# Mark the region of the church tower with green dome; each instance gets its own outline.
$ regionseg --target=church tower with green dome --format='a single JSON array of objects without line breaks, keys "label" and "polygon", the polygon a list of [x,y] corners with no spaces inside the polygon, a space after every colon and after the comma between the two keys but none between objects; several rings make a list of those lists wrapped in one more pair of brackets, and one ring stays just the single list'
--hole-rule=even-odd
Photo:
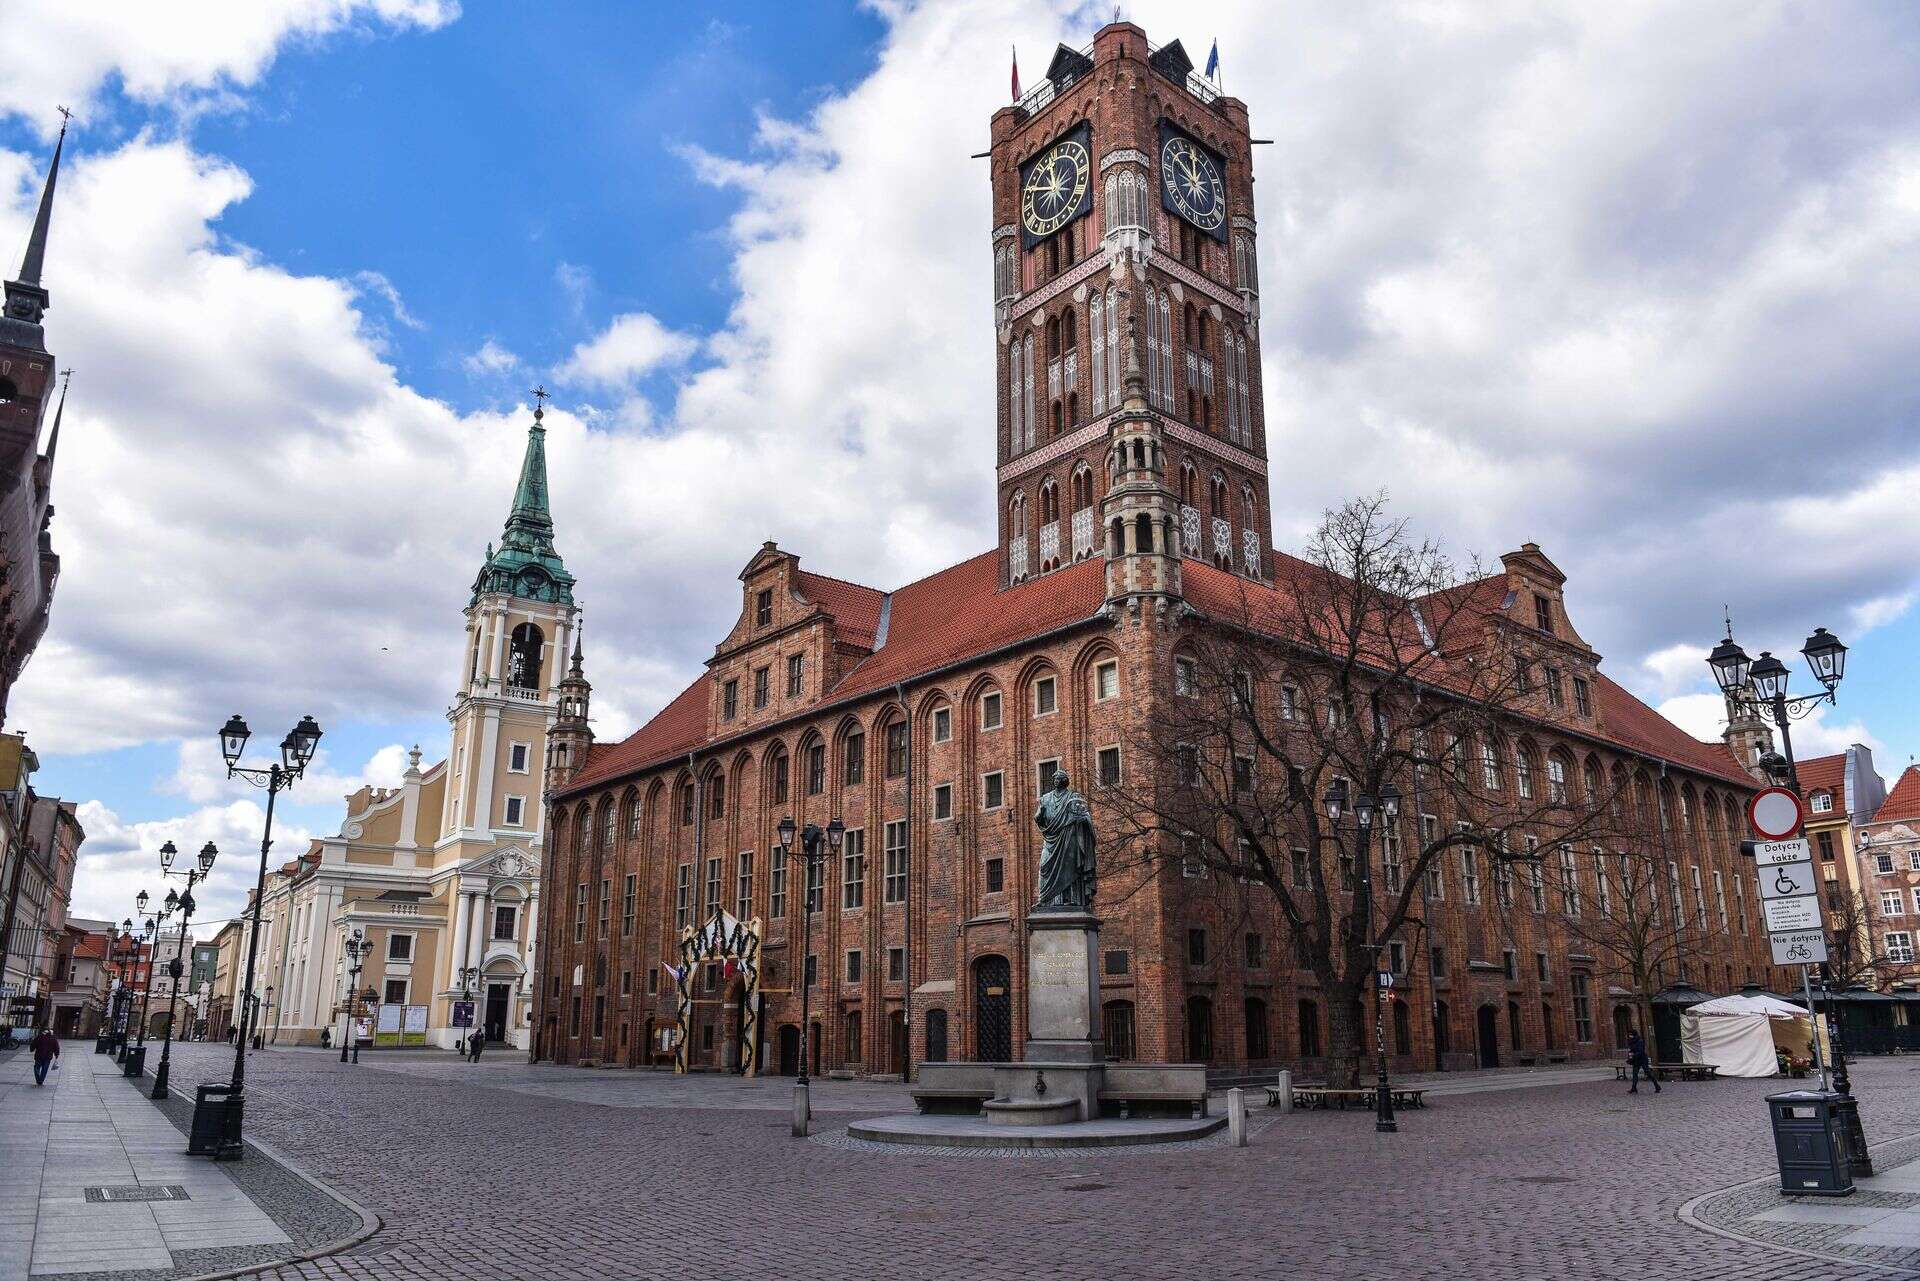
[{"label": "church tower with green dome", "polygon": [[537,393],[535,408],[512,505],[498,550],[491,545],[474,583],[472,604],[489,595],[505,596],[571,607],[573,581],[553,543],[553,523],[549,505],[545,455],[544,392]]}]

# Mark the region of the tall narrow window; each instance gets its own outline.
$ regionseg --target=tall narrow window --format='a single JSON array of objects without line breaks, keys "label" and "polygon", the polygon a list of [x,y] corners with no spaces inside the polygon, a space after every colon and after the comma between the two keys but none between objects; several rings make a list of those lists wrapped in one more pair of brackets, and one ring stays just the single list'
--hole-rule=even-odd
[{"label": "tall narrow window", "polygon": [[786,913],[787,857],[783,849],[775,845],[770,854],[770,872],[769,877],[770,899],[769,911],[771,919],[782,919]]},{"label": "tall narrow window", "polygon": [[1105,413],[1107,406],[1106,381],[1106,366],[1107,360],[1105,314],[1105,294],[1096,290],[1091,296],[1089,304],[1090,370],[1091,375],[1093,412],[1097,416]]},{"label": "tall narrow window", "polygon": [[752,915],[754,855],[751,851],[743,851],[738,856],[736,884],[736,917],[742,920],[751,919]]},{"label": "tall narrow window", "polygon": [[884,833],[885,861],[884,901],[891,904],[905,902],[908,885],[908,872],[907,823],[903,821],[890,821],[885,824]]},{"label": "tall narrow window", "polygon": [[843,909],[850,910],[861,909],[864,905],[865,853],[864,848],[865,830],[856,828],[847,831],[844,838],[843,853]]}]

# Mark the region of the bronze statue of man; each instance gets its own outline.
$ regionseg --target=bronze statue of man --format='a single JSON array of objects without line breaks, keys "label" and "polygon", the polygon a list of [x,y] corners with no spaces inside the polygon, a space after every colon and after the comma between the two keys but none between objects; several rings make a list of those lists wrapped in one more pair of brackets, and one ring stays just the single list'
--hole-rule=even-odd
[{"label": "bronze statue of man", "polygon": [[1095,892],[1095,838],[1088,805],[1083,795],[1069,787],[1069,777],[1063,770],[1055,772],[1052,789],[1041,797],[1034,819],[1044,838],[1040,859],[1040,887],[1036,907],[1091,908]]}]

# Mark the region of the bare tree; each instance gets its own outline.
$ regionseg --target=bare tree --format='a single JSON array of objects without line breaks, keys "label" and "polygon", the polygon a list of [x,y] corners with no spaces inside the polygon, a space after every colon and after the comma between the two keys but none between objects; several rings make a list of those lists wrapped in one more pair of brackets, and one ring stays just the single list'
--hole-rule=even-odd
[{"label": "bare tree", "polygon": [[1653,1028],[1652,998],[1667,976],[1688,973],[1712,955],[1706,931],[1690,921],[1683,901],[1676,900],[1664,835],[1657,822],[1637,822],[1627,816],[1640,809],[1623,798],[1613,807],[1603,828],[1607,846],[1591,845],[1575,865],[1588,869],[1591,892],[1581,898],[1578,912],[1566,913],[1564,927],[1570,939],[1589,949],[1602,969],[1632,992],[1641,1031],[1651,1037]]},{"label": "bare tree", "polygon": [[[1135,748],[1135,781],[1110,789],[1121,820],[1119,848],[1151,866],[1173,863],[1260,889],[1275,903],[1296,965],[1316,980],[1326,1007],[1328,1076],[1336,1085],[1354,1083],[1366,1045],[1360,1006],[1390,939],[1415,940],[1424,927],[1423,880],[1441,858],[1453,856],[1499,911],[1513,901],[1516,879],[1537,893],[1544,851],[1585,839],[1605,820],[1604,798],[1577,797],[1565,762],[1531,741],[1545,697],[1533,682],[1527,642],[1504,618],[1506,578],[1471,565],[1463,572],[1434,543],[1418,541],[1377,495],[1326,513],[1303,561],[1280,557],[1274,588],[1245,583],[1233,607],[1188,620],[1175,643],[1172,695]],[[1362,800],[1398,792],[1398,816],[1390,822],[1377,802],[1366,835],[1355,823]],[[1328,791],[1347,797],[1342,818],[1329,817]]]}]

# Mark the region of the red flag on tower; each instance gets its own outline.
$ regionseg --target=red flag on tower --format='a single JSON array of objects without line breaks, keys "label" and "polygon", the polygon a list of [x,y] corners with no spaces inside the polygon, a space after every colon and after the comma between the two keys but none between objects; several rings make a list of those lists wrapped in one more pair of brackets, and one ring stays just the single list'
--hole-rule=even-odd
[{"label": "red flag on tower", "polygon": [[1017,59],[1017,46],[1013,46],[1013,50],[1011,83],[1012,99],[1017,103],[1021,97],[1021,90]]}]

